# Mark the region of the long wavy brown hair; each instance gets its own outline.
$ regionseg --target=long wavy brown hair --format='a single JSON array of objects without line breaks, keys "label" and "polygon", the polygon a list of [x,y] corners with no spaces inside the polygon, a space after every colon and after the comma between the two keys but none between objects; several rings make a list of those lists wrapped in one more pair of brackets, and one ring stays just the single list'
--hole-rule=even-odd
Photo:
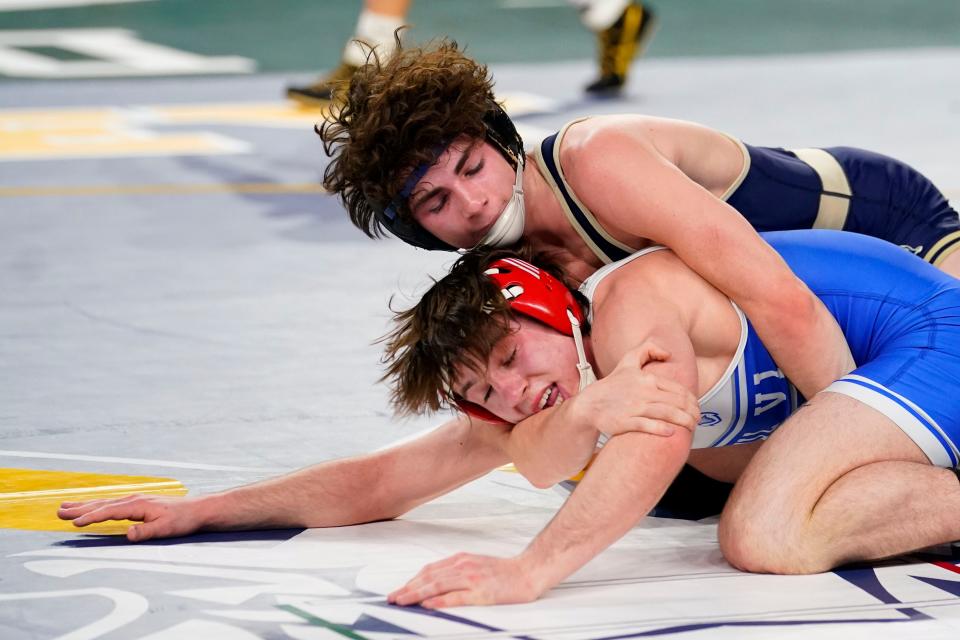
[{"label": "long wavy brown hair", "polygon": [[[397,37],[397,51],[385,61],[372,50],[366,65],[357,71],[350,82],[345,98],[316,129],[323,141],[325,151],[332,159],[325,171],[323,185],[329,192],[338,194],[355,225],[371,237],[383,236],[385,230],[375,215],[395,198],[413,167],[436,161],[437,150],[461,135],[480,137],[485,133],[483,118],[493,100],[492,80],[486,66],[467,58],[453,40],[439,40],[425,47],[403,48]],[[399,208],[399,214],[406,221],[412,220],[405,202]]]},{"label": "long wavy brown hair", "polygon": [[[394,329],[379,340],[386,344],[382,361],[387,368],[381,380],[390,383],[392,404],[399,415],[407,415],[433,411],[453,405],[452,386],[455,367],[461,363],[479,373],[485,368],[489,356],[497,342],[515,329],[514,314],[496,283],[484,273],[491,264],[502,258],[518,258],[532,263],[563,281],[564,274],[547,253],[535,254],[527,245],[509,249],[483,249],[467,252],[457,260],[448,274],[435,283],[412,308],[400,311],[394,310]],[[574,295],[587,316],[588,301],[574,289]],[[589,333],[589,326],[583,326],[584,333]]]}]

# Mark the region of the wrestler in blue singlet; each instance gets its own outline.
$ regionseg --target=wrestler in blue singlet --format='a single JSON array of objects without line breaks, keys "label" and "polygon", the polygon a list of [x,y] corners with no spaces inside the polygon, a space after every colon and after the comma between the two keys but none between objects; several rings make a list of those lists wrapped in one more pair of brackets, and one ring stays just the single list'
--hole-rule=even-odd
[{"label": "wrestler in blue singlet", "polygon": [[[960,308],[960,281],[888,243],[864,235],[824,230],[763,233],[764,237],[836,318],[850,347],[857,369],[829,386],[827,391],[848,395],[880,411],[898,425],[938,467],[960,467]],[[796,408],[797,396],[739,310],[743,331],[738,351],[722,379],[700,399],[702,417],[692,444],[696,448],[735,444],[765,438]],[[619,266],[662,247],[655,247],[603,268],[582,284],[581,291],[590,299],[599,281]]]},{"label": "wrestler in blue singlet", "polygon": [[865,236],[825,231],[766,233],[765,237],[836,318],[848,342],[857,367],[826,390],[848,395],[880,411],[900,426],[938,467],[960,467],[960,312],[960,281],[884,242]]}]

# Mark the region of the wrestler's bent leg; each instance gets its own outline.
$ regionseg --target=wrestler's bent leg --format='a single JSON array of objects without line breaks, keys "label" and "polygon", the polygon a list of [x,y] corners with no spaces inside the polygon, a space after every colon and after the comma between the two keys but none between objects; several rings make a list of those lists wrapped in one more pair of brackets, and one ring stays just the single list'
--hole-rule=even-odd
[{"label": "wrestler's bent leg", "polygon": [[884,414],[850,397],[825,391],[793,415],[760,449],[739,480],[721,517],[719,532],[721,550],[731,564],[745,571],[788,574],[822,572],[849,561],[877,559],[960,538],[960,484],[952,470],[933,466],[918,445]]}]

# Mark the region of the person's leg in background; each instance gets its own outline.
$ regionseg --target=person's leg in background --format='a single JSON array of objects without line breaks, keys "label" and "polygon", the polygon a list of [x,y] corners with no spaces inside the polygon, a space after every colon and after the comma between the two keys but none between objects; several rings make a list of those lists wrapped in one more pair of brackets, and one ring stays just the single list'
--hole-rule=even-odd
[{"label": "person's leg in background", "polygon": [[599,76],[584,88],[586,92],[597,95],[608,95],[618,93],[625,84],[630,66],[634,58],[643,52],[656,30],[656,17],[648,6],[635,0],[568,0],[579,10],[582,23],[598,36]]},{"label": "person's leg in background", "polygon": [[291,86],[286,89],[288,97],[302,103],[309,104],[329,101],[336,87],[348,83],[354,72],[366,62],[369,47],[374,47],[381,58],[389,57],[396,48],[395,32],[404,25],[412,0],[365,0],[363,8],[359,16],[354,34],[346,44],[340,63],[335,69],[315,83],[307,86]]}]

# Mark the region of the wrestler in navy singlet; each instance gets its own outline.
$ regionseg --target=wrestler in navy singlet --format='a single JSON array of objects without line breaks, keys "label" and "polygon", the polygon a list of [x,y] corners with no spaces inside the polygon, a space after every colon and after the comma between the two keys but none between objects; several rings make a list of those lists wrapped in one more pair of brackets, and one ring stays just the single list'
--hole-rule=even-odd
[{"label": "wrestler in navy singlet", "polygon": [[[848,395],[880,411],[898,425],[922,449],[934,465],[957,468],[960,457],[960,327],[960,282],[888,243],[864,235],[823,230],[766,233],[764,237],[836,318],[847,340],[857,368],[828,387],[827,391]],[[794,410],[797,399],[794,390],[773,363],[769,354],[738,309],[744,331],[736,355],[723,377],[700,401],[703,416],[694,437],[693,447],[722,446],[764,438]],[[655,247],[600,269],[580,287],[589,300],[601,279],[623,264],[661,248]]]},{"label": "wrestler in navy singlet", "polygon": [[841,147],[790,150],[743,145],[749,155],[749,170],[742,181],[725,200],[761,231],[818,228],[851,231],[886,240],[906,249],[937,266],[951,253],[960,247],[960,217],[932,182],[908,165],[890,157],[857,148]]},{"label": "wrestler in navy singlet", "polygon": [[[758,231],[769,231],[812,228],[844,230],[873,236],[901,246],[934,265],[939,265],[953,252],[960,249],[960,218],[941,192],[922,174],[896,159],[860,149],[845,147],[788,150],[747,145],[731,137],[741,149],[744,159],[743,171],[721,198],[741,213]],[[573,122],[542,141],[535,154],[541,173],[556,195],[569,222],[600,260],[607,263],[625,258],[636,250],[612,237],[577,197],[565,179],[559,160],[560,145],[565,132]]]}]

